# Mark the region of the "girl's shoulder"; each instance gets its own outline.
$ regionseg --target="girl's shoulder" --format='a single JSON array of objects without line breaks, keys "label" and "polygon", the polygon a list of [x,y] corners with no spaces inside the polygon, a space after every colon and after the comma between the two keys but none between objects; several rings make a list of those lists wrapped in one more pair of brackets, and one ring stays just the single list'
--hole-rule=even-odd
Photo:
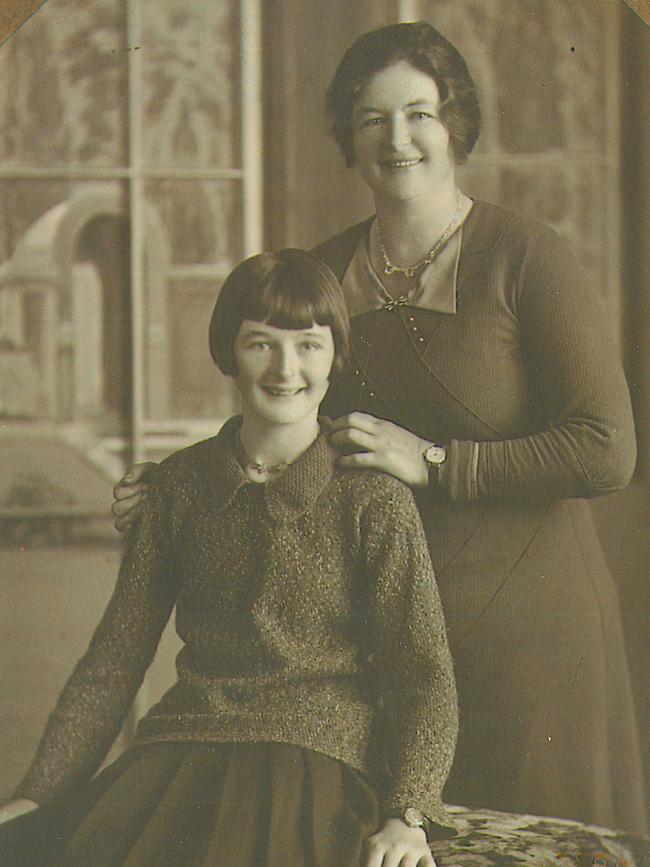
[{"label": "girl's shoulder", "polygon": [[403,512],[417,509],[412,491],[405,483],[386,473],[371,469],[346,469],[337,467],[334,472],[333,482],[340,492],[341,497],[363,511],[370,509],[374,512],[391,511],[395,508]]},{"label": "girl's shoulder", "polygon": [[216,435],[197,442],[174,452],[159,463],[152,472],[150,480],[152,486],[173,500],[188,502],[200,493],[210,489],[218,489],[228,461],[232,461],[232,449],[230,445],[232,424],[237,423],[236,419],[229,419]]}]

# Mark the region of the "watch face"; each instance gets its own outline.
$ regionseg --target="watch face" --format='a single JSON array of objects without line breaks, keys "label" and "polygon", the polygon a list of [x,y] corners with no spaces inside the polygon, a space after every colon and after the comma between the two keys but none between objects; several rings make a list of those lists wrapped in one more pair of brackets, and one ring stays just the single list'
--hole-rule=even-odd
[{"label": "watch face", "polygon": [[447,455],[446,448],[441,445],[434,444],[428,448],[424,453],[425,458],[429,464],[440,465],[445,461]]},{"label": "watch face", "polygon": [[416,828],[417,827],[422,827],[425,821],[425,816],[420,810],[414,807],[408,807],[404,812],[404,822],[410,827]]}]

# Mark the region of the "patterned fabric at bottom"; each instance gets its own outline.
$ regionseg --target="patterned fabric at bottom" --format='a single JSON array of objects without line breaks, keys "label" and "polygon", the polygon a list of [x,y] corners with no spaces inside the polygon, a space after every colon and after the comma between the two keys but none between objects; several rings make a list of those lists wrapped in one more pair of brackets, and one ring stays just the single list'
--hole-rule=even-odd
[{"label": "patterned fabric at bottom", "polygon": [[534,867],[650,867],[650,839],[634,837],[627,834],[568,820],[451,806],[447,809],[457,823],[459,833],[456,837],[435,843],[433,849],[438,867],[514,867],[519,864]]},{"label": "patterned fabric at bottom", "polygon": [[[340,867],[358,867],[363,840],[377,828],[378,810],[376,794],[360,774],[331,758],[289,745],[264,743],[260,744],[157,744],[131,749],[95,779],[84,800],[48,806],[14,822],[20,855],[5,856],[0,862],[5,867],[166,867]],[[3,844],[0,835],[0,858]]]}]

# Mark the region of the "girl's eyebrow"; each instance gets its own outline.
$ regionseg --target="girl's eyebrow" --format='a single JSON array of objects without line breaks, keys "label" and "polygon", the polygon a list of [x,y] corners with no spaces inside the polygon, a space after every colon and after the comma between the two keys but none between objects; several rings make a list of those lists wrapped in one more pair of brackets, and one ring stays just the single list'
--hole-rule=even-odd
[{"label": "girl's eyebrow", "polygon": [[[311,330],[289,329],[281,329],[290,331],[297,337],[311,337],[317,339],[322,339],[322,335],[318,332]],[[272,332],[262,329],[253,329],[249,331],[246,331],[243,336],[247,338],[252,337],[262,337],[271,338],[274,336]]]}]

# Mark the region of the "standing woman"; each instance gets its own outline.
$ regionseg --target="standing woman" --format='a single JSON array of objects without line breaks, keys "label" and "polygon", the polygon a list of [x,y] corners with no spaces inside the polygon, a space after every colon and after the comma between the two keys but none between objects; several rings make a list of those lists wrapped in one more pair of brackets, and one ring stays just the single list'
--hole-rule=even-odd
[{"label": "standing woman", "polygon": [[[361,36],[344,55],[326,96],[335,136],[347,164],[359,171],[374,195],[376,215],[326,241],[314,251],[341,278],[352,323],[353,362],[330,390],[326,410],[334,419],[332,440],[345,452],[341,465],[382,469],[415,489],[441,592],[458,685],[461,725],[455,762],[444,794],[448,802],[558,816],[636,830],[645,828],[640,754],[616,591],[597,537],[587,499],[620,489],[629,481],[635,464],[635,440],[629,394],[597,290],[580,271],[570,251],[550,228],[510,211],[466,197],[456,187],[456,167],[466,159],[479,135],[480,117],[474,82],[460,53],[430,24],[422,22],[387,26]],[[121,518],[133,502],[133,487],[117,489],[116,515]]]}]

